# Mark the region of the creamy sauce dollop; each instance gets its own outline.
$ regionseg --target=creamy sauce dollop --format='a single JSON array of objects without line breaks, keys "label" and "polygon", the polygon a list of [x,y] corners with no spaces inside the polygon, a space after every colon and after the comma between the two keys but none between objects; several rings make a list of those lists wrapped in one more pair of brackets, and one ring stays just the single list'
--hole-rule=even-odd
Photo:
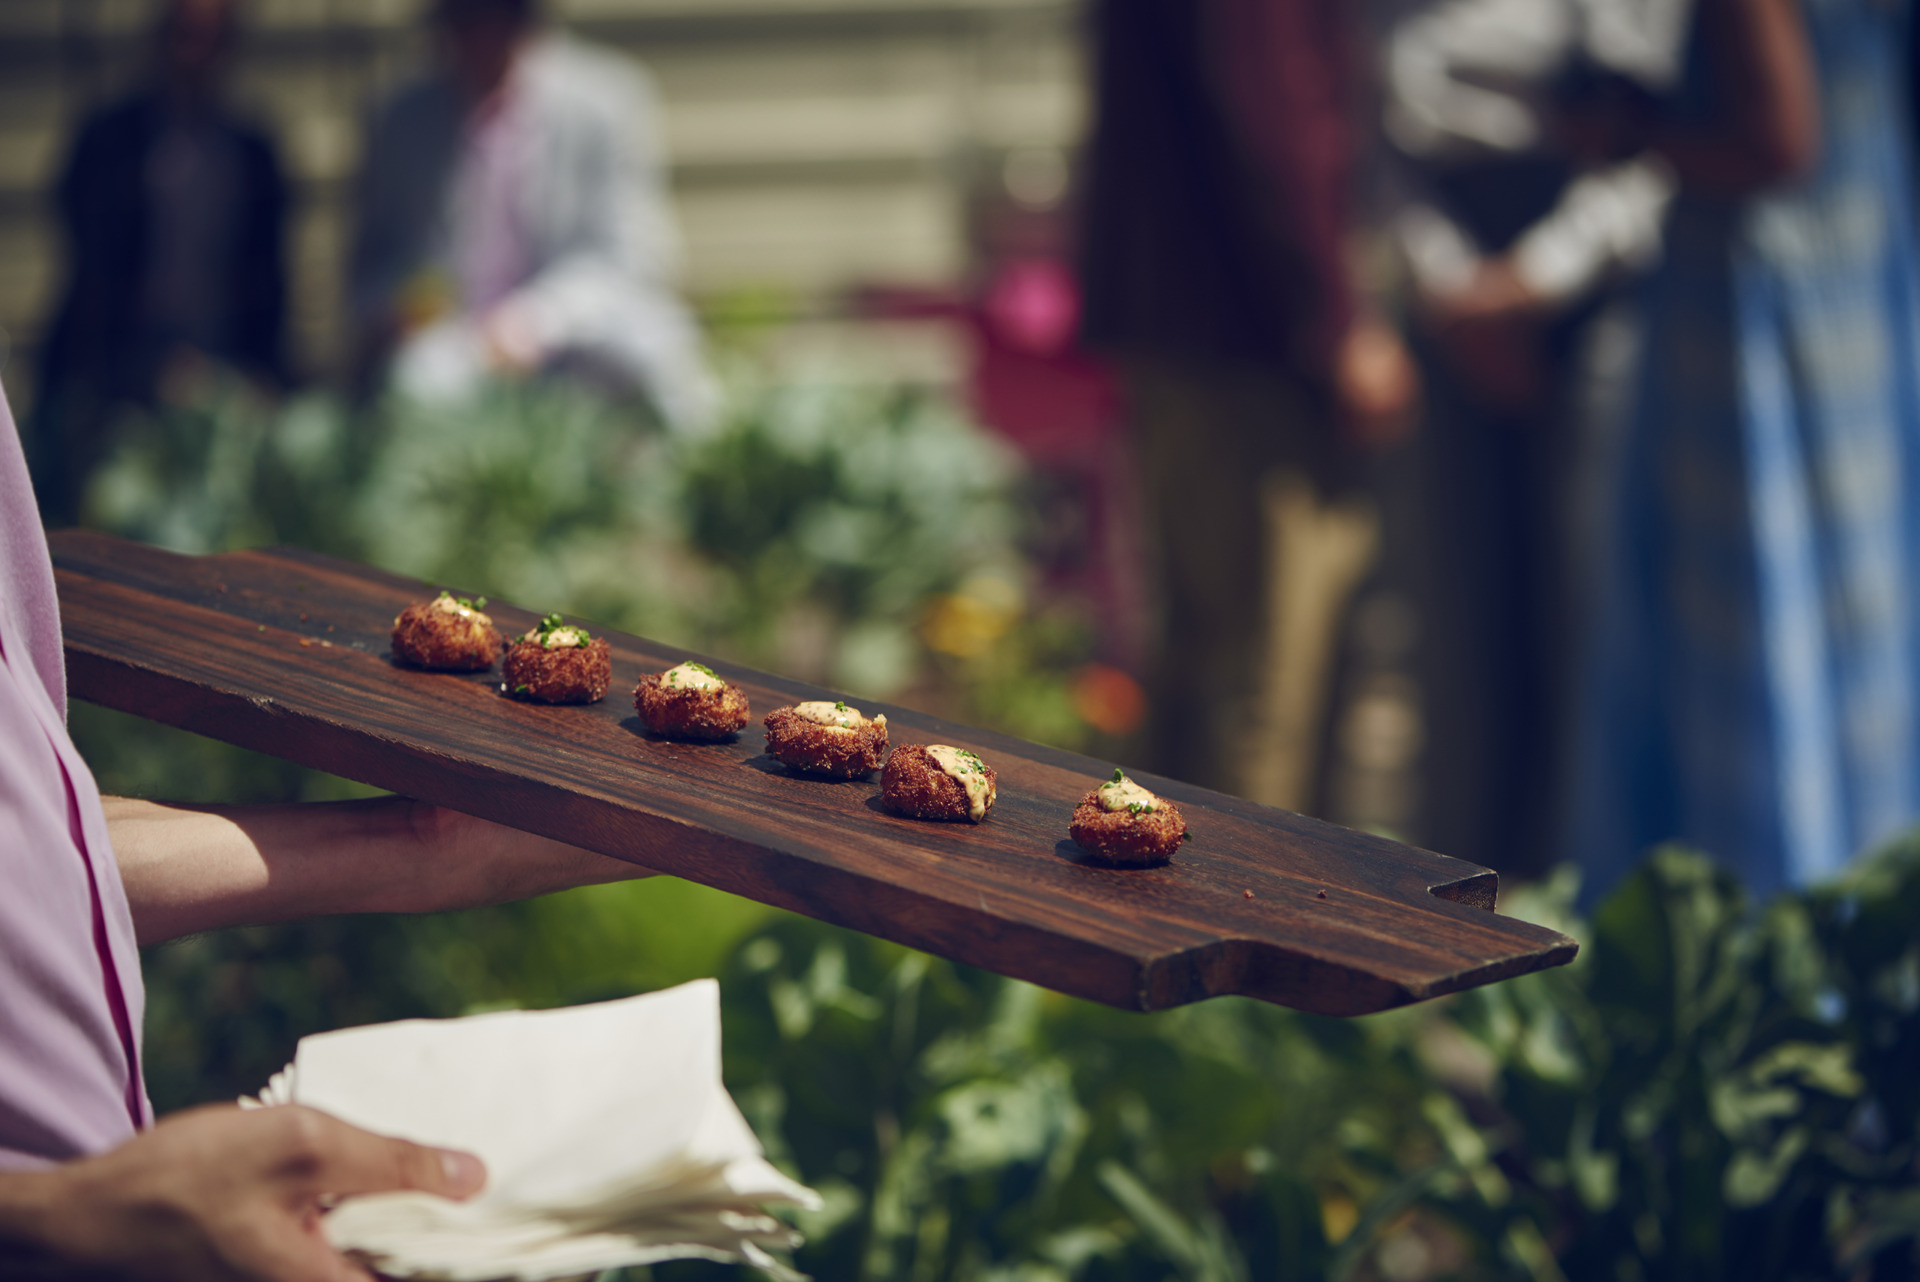
[{"label": "creamy sauce dollop", "polygon": [[546,649],[583,647],[588,644],[588,636],[583,630],[570,626],[563,626],[550,630],[543,635],[538,629],[525,634],[521,641],[542,643]]},{"label": "creamy sauce dollop", "polygon": [[476,622],[483,626],[491,626],[492,621],[488,616],[471,606],[456,599],[449,594],[444,593],[428,604],[429,610],[437,613],[451,615],[461,619]]},{"label": "creamy sauce dollop", "polygon": [[796,704],[793,710],[796,716],[834,732],[853,733],[867,721],[858,710],[846,704],[827,701],[809,701]]},{"label": "creamy sauce dollop", "polygon": [[995,798],[995,790],[988,778],[985,767],[978,756],[971,752],[946,745],[932,745],[926,750],[942,771],[961,785],[967,795],[969,819],[977,822],[984,818],[987,808]]},{"label": "creamy sauce dollop", "polygon": [[1136,813],[1148,813],[1158,808],[1161,799],[1123,775],[1102,785],[1097,792],[1098,802],[1102,810],[1110,812],[1130,811]]},{"label": "creamy sauce dollop", "polygon": [[709,669],[697,663],[686,662],[668,670],[662,677],[661,683],[664,687],[677,690],[683,689],[700,691],[722,689],[726,683]]}]

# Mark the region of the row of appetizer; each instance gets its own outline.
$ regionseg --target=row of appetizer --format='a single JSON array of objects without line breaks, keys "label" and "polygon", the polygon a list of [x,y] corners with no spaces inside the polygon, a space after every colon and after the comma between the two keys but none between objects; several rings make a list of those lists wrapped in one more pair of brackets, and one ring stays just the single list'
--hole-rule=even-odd
[{"label": "row of appetizer", "polygon": [[[982,822],[996,800],[996,771],[972,751],[947,745],[902,744],[889,752],[886,716],[868,717],[841,701],[810,701],[775,709],[764,717],[767,753],[795,773],[853,779],[880,770],[882,803],[897,814],[925,820]],[[551,704],[587,704],[605,697],[613,679],[608,642],[552,614],[510,644],[484,611],[485,597],[473,602],[443,591],[435,600],[410,606],[395,619],[392,644],[396,659],[413,666],[438,671],[487,671],[503,656],[503,690],[515,698]],[[1074,810],[1068,830],[1072,840],[1096,858],[1112,864],[1136,867],[1164,864],[1189,834],[1177,808],[1115,770],[1113,777],[1087,794]],[[641,679],[634,693],[636,713],[650,733],[677,740],[718,741],[735,737],[751,717],[746,693],[703,664],[687,662]]]}]

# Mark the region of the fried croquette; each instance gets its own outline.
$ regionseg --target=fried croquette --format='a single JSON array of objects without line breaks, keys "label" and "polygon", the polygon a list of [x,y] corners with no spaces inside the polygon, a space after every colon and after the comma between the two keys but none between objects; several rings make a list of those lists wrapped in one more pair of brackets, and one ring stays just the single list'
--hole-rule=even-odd
[{"label": "fried croquette", "polygon": [[719,677],[709,667],[688,661],[661,673],[643,676],[635,691],[635,708],[642,722],[650,732],[670,738],[715,741],[731,737],[745,725],[749,717],[749,704],[743,690]]},{"label": "fried croquette", "polygon": [[490,668],[497,661],[506,640],[482,609],[487,602],[484,596],[473,602],[444,591],[433,601],[411,605],[395,618],[391,644],[395,657],[405,663],[425,669],[452,671],[477,671]]},{"label": "fried croquette", "polygon": [[885,715],[869,719],[843,702],[812,701],[777,709],[764,718],[767,752],[795,772],[850,778],[864,777],[882,765],[888,742]]},{"label": "fried croquette", "polygon": [[891,752],[882,771],[882,800],[895,813],[927,820],[982,822],[996,798],[996,773],[973,752],[944,745],[902,745]]},{"label": "fried croquette", "polygon": [[1113,778],[1086,796],[1074,810],[1069,830],[1072,840],[1097,858],[1116,865],[1143,867],[1166,863],[1189,834],[1186,823],[1174,806],[1143,788],[1116,769]]},{"label": "fried croquette", "polygon": [[564,623],[558,614],[545,616],[539,626],[518,639],[507,652],[503,668],[506,690],[515,697],[550,704],[576,704],[596,702],[605,695],[611,684],[610,648],[604,638],[592,639],[585,628]]}]

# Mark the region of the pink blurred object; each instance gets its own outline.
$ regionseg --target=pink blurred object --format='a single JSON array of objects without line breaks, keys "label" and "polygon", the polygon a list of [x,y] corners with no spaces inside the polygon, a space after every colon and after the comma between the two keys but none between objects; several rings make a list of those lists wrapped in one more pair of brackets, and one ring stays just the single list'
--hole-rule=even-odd
[{"label": "pink blurred object", "polygon": [[1064,265],[1054,259],[1031,259],[1007,262],[1000,267],[988,287],[983,310],[987,324],[1012,345],[1038,355],[1062,354],[1075,338],[1080,312],[1078,285]]},{"label": "pink blurred object", "polygon": [[977,419],[1012,444],[1033,468],[1041,490],[1038,556],[1049,592],[1080,596],[1092,606],[1099,628],[1101,657],[1119,667],[1136,670],[1144,652],[1144,586],[1130,453],[1121,426],[1119,385],[1109,364],[1078,345],[1081,294],[1075,274],[1059,256],[1029,254],[996,262],[976,296],[941,291],[875,288],[862,291],[852,300],[855,311],[881,319],[941,321],[962,327],[971,341],[973,359],[965,395]]}]

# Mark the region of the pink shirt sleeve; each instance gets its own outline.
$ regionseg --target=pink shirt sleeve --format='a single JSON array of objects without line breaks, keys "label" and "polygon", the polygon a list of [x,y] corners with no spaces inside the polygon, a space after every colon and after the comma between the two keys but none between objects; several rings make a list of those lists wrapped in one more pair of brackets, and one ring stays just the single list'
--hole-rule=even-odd
[{"label": "pink shirt sleeve", "polygon": [[105,818],[94,779],[66,732],[64,665],[52,571],[11,412],[0,393],[0,1169],[16,1169],[71,1159],[116,1146],[152,1120],[140,1078],[138,1037],[144,1002],[133,923],[107,835]]}]

